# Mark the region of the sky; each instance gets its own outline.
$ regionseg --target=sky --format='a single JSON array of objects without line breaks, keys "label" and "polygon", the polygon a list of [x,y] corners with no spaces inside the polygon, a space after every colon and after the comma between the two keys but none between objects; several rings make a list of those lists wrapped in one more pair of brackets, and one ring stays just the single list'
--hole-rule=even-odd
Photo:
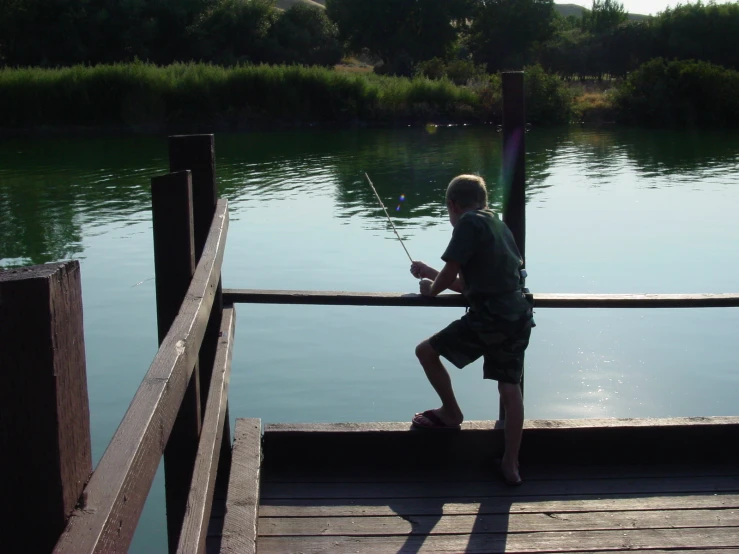
[{"label": "sky", "polygon": [[[685,0],[679,2],[675,0],[621,0],[627,12],[631,13],[647,15],[655,15],[669,6],[674,7],[679,3],[685,4],[689,2]],[[592,7],[592,0],[555,0],[556,3],[571,3],[581,5],[588,8]],[[717,3],[727,3],[733,0],[717,0]],[[704,4],[709,2],[704,0]]]}]

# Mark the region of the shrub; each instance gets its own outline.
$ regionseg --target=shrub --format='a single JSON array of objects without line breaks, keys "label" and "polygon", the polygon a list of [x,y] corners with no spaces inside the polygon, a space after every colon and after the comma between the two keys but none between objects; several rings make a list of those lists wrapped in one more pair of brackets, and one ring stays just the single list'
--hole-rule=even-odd
[{"label": "shrub", "polygon": [[457,85],[467,85],[471,80],[480,79],[485,75],[485,69],[483,65],[476,65],[472,60],[460,59],[455,59],[447,61],[440,58],[433,58],[433,59],[417,64],[415,74],[426,77],[430,79],[438,79],[447,78]]},{"label": "shrub", "polygon": [[695,61],[666,61],[662,59],[655,59],[645,64],[630,74],[616,91],[614,99],[621,121],[651,125],[668,126],[731,126],[739,124],[739,72],[705,62]]},{"label": "shrub", "polygon": [[540,65],[525,67],[525,84],[527,120],[531,123],[542,125],[563,124],[570,122],[573,102],[573,94],[559,76],[552,74],[547,74]]},{"label": "shrub", "polygon": [[190,125],[194,126],[247,121],[346,121],[358,118],[368,121],[420,117],[453,117],[462,106],[468,113],[477,111],[478,100],[473,91],[455,85],[447,80],[434,81],[423,78],[414,79],[340,73],[328,68],[299,66],[239,65],[230,68],[200,63],[176,64],[162,67],[137,61],[137,63],[49,69],[0,69],[0,119],[4,127],[65,126]]}]

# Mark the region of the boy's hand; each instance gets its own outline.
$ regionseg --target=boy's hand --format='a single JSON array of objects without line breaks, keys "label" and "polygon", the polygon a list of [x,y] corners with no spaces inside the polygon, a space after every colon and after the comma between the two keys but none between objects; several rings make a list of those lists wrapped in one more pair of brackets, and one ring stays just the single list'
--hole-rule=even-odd
[{"label": "boy's hand", "polygon": [[434,279],[438,274],[438,272],[423,262],[419,261],[414,261],[411,266],[410,271],[413,276],[418,279]]},{"label": "boy's hand", "polygon": [[425,279],[420,282],[419,287],[420,285],[420,291],[421,295],[426,296],[432,296],[431,292],[431,288],[433,283],[433,281],[426,279]]}]

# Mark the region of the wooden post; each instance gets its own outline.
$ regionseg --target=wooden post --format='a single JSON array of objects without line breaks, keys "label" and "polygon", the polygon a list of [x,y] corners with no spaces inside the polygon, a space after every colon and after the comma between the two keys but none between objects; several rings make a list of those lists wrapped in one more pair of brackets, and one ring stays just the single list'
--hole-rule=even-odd
[{"label": "wooden post", "polygon": [[2,552],[50,552],[64,529],[67,519],[74,508],[92,471],[92,465],[80,271],[79,262],[67,262],[0,271],[0,422],[0,454],[3,466],[3,477],[0,481],[0,543]]},{"label": "wooden post", "polygon": [[[191,174],[188,170],[152,179],[152,208],[158,333],[159,345],[163,341],[178,313],[186,294],[195,270],[195,257]],[[176,552],[187,505],[188,494],[196,457],[201,427],[201,408],[199,371],[196,364],[164,453],[165,487],[169,552]]]},{"label": "wooden post", "polygon": [[[169,137],[169,153],[170,171],[191,170],[192,176],[194,227],[196,260],[200,258],[206,238],[212,222],[218,198],[218,193],[216,177],[214,136],[210,133],[201,135],[177,135]],[[203,413],[208,395],[213,366],[215,360],[223,309],[222,280],[219,281],[210,317],[199,355],[201,396],[201,402]],[[225,494],[231,460],[231,438],[228,408],[227,406],[223,438],[223,444],[219,466],[219,476],[216,494]]]},{"label": "wooden post", "polygon": [[[525,139],[526,134],[524,76],[524,72],[504,72],[502,76],[503,86],[503,193],[503,219],[513,235],[525,265],[526,212],[525,203],[526,176],[525,157],[526,150]],[[504,409],[501,401],[500,410],[500,420],[505,418]],[[522,375],[521,388],[523,393],[524,383]]]}]

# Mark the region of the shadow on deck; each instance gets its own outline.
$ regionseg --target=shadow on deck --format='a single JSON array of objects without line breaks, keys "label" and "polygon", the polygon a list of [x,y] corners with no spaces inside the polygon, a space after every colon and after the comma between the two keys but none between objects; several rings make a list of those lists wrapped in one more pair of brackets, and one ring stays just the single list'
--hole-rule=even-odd
[{"label": "shadow on deck", "polygon": [[[527,421],[521,457],[524,485],[513,488],[503,484],[495,469],[504,437],[494,422],[467,422],[461,432],[410,431],[406,424],[267,425],[261,442],[259,420],[238,420],[227,506],[214,507],[208,550],[228,552],[293,553],[543,552],[584,552],[640,550],[739,550],[739,418],[688,418],[668,420]],[[247,535],[256,532],[256,542]]]}]

